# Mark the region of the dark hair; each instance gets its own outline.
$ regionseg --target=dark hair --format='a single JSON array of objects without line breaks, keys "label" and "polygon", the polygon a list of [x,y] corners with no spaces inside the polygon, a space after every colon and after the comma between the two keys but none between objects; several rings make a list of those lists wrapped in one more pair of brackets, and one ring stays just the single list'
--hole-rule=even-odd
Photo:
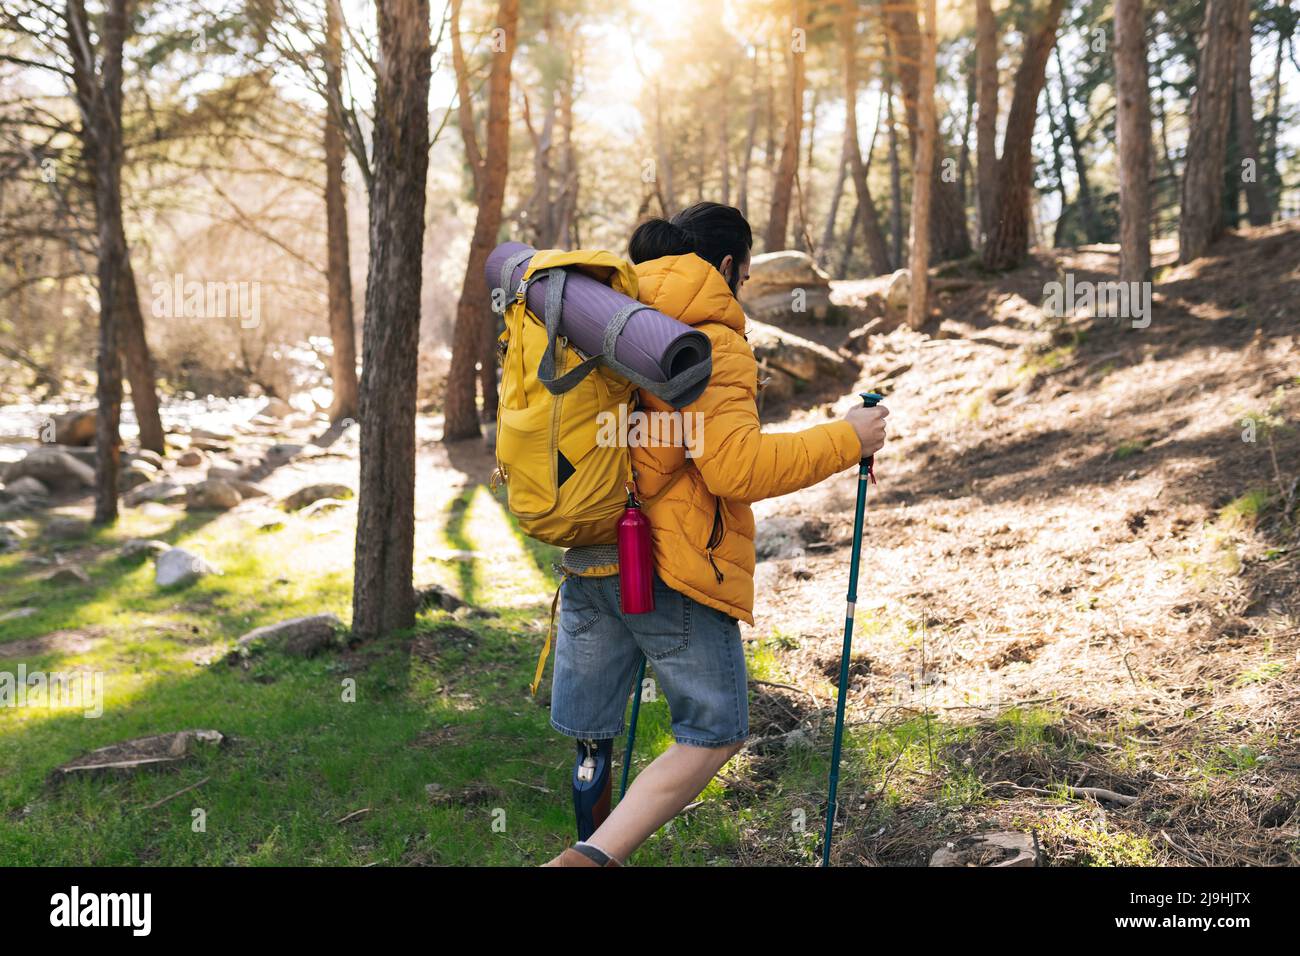
[{"label": "dark hair", "polygon": [[753,240],[751,227],[737,208],[717,203],[700,202],[678,213],[669,220],[658,218],[647,220],[636,228],[629,243],[629,257],[634,264],[667,256],[694,253],[721,271],[721,264],[728,254],[733,258],[732,273],[728,280],[734,294],[738,285],[741,265],[749,256]]}]

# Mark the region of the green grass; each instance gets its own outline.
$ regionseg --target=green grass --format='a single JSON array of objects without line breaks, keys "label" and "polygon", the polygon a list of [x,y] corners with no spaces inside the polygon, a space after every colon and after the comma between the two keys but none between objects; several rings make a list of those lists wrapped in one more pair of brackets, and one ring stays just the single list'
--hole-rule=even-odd
[{"label": "green grass", "polygon": [[[58,631],[77,631],[96,638],[90,650],[22,658],[29,672],[83,669],[104,674],[103,716],[33,706],[0,708],[0,860],[13,864],[81,865],[436,864],[527,865],[543,862],[573,840],[569,783],[574,745],[548,727],[549,673],[537,700],[526,692],[547,623],[557,550],[526,541],[489,490],[478,486],[449,500],[441,528],[420,530],[425,554],[417,558],[416,580],[440,582],[489,612],[480,618],[424,611],[413,632],[306,661],[268,652],[247,667],[195,664],[196,651],[218,656],[251,628],[298,615],[331,611],[349,620],[353,522],[349,510],[308,520],[290,514],[280,530],[257,533],[236,514],[150,516],[128,510],[117,526],[57,547],[89,572],[89,585],[59,586],[39,581],[55,551],[28,522],[30,549],[0,556],[0,609],[38,606],[34,616],[0,623],[0,671],[15,672],[18,661],[4,654],[5,644]],[[201,753],[175,769],[49,785],[52,769],[90,749],[133,737],[191,728],[218,728],[229,745]],[[744,823],[723,801],[727,784],[715,780],[692,809],[637,853],[637,864],[725,862]],[[180,590],[160,591],[153,583],[153,562],[129,563],[115,556],[120,543],[131,537],[157,537],[193,550],[224,571]],[[672,744],[667,705],[663,698],[642,705],[635,764],[638,770]],[[443,560],[427,555],[433,548],[475,550],[476,560]],[[146,807],[202,780],[202,785],[151,809]],[[343,699],[354,681],[355,702]]]}]

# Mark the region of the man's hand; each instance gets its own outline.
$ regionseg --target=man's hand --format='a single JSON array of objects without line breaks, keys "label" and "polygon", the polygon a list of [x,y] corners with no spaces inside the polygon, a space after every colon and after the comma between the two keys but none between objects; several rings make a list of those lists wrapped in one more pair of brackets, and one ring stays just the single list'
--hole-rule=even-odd
[{"label": "man's hand", "polygon": [[859,404],[849,410],[844,419],[853,426],[861,444],[861,458],[866,458],[875,454],[884,444],[886,437],[885,420],[890,413],[888,409],[881,405],[866,407]]}]

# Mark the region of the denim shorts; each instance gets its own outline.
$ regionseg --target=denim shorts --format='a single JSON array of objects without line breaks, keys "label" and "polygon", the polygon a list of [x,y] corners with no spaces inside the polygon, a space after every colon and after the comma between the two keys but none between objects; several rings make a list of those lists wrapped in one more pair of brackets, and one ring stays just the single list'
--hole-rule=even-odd
[{"label": "denim shorts", "polygon": [[562,734],[581,739],[607,739],[623,734],[626,710],[643,653],[668,704],[674,738],[680,744],[715,747],[741,742],[748,736],[748,706],[745,657],[737,620],[671,589],[655,575],[653,612],[624,616],[620,610],[619,581],[617,574],[600,577],[569,576],[562,585],[551,704],[551,725]]}]

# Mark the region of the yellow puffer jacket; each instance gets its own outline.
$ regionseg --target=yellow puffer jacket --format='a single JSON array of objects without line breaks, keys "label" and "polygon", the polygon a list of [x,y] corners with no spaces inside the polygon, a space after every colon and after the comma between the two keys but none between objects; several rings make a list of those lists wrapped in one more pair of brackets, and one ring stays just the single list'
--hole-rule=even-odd
[{"label": "yellow puffer jacket", "polygon": [[[682,446],[633,446],[632,457],[636,480],[652,530],[656,569],[666,584],[704,604],[753,624],[755,549],[755,525],[750,502],[791,493],[859,463],[861,446],[853,427],[842,420],[791,433],[762,434],[756,405],[758,366],[744,335],[745,314],[720,273],[698,256],[691,254],[648,261],[636,266],[640,301],[707,334],[712,344],[712,377],[699,399],[680,410],[702,426],[698,457],[690,458]],[[643,391],[641,405],[648,412],[671,412],[671,407]]]}]

